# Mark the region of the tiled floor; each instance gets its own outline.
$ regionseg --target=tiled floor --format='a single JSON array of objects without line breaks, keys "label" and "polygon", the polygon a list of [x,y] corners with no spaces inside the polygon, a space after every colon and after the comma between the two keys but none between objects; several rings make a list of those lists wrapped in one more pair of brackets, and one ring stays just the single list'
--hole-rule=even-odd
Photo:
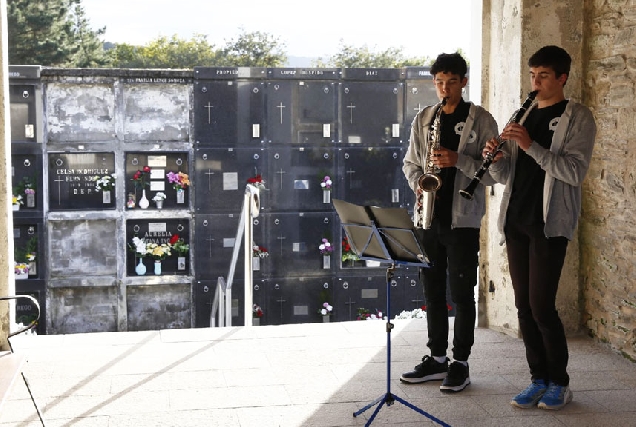
[{"label": "tiled floor", "polygon": [[[354,418],[354,413],[387,393],[387,338],[385,321],[359,321],[338,323],[114,333],[101,333],[58,336],[19,336],[12,340],[15,349],[28,355],[24,371],[48,426],[126,427],[175,426],[265,427],[270,426],[364,426],[377,406],[372,407]],[[469,362],[472,384],[462,393],[450,395],[439,393],[439,382],[416,385],[401,384],[398,379],[401,372],[412,368],[425,353],[426,323],[424,319],[394,320],[395,328],[391,334],[391,393],[451,426],[594,426],[636,426],[636,365],[586,337],[570,338],[570,371],[574,401],[561,411],[523,410],[509,406],[510,398],[529,383],[522,340],[490,330],[477,329],[475,346]],[[0,426],[41,426],[23,381],[17,381],[0,415]],[[434,426],[439,424],[399,402],[380,409],[371,426]]]}]

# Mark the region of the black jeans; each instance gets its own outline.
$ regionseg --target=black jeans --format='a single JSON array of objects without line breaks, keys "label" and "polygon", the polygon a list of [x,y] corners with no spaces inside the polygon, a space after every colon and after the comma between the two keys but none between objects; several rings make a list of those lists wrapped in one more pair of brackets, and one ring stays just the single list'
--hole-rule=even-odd
[{"label": "black jeans", "polygon": [[569,377],[566,370],[569,356],[564,328],[555,306],[557,290],[568,243],[567,237],[545,238],[544,225],[521,225],[508,222],[505,228],[506,244],[510,271],[515,297],[515,304],[518,311],[519,324],[526,350],[526,356],[533,379],[542,379],[561,385],[569,385]]},{"label": "black jeans", "polygon": [[428,345],[432,356],[445,356],[448,346],[449,321],[446,297],[447,281],[450,287],[451,297],[456,306],[453,346],[453,359],[463,361],[467,361],[474,343],[474,331],[476,316],[474,290],[477,280],[479,241],[479,229],[471,228],[452,228],[443,226],[434,220],[429,230],[417,230],[424,250],[431,262],[431,268],[420,268],[420,279],[424,285],[428,330]]}]

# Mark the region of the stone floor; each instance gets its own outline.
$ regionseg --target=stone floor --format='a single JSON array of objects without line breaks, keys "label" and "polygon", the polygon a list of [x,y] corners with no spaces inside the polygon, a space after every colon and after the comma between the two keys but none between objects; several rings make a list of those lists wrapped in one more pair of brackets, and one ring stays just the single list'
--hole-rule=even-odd
[{"label": "stone floor", "polygon": [[[377,406],[373,406],[354,418],[352,414],[387,394],[387,343],[386,322],[374,320],[321,324],[297,324],[293,325],[42,336],[18,336],[12,339],[15,350],[28,356],[24,371],[47,426],[117,427],[178,426],[266,427],[271,426],[361,426],[366,424]],[[416,385],[401,384],[398,379],[401,372],[412,368],[425,352],[426,323],[424,319],[394,320],[395,328],[391,334],[390,392],[450,426],[590,426],[636,426],[636,365],[586,337],[569,338],[571,387],[574,393],[574,401],[561,411],[512,408],[510,398],[529,383],[522,340],[490,330],[476,328],[476,342],[469,362],[472,384],[463,392],[451,395],[439,393],[439,382]],[[0,414],[0,426],[41,426],[24,382],[17,379]],[[397,401],[393,405],[381,407],[371,426],[429,426],[442,425]]]}]

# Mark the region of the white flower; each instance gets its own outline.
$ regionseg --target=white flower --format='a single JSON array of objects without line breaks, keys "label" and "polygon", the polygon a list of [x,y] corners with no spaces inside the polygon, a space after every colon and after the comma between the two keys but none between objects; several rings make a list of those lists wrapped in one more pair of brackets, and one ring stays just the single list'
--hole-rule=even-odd
[{"label": "white flower", "polygon": [[166,199],[166,196],[164,192],[160,192],[156,193],[152,200],[155,201],[162,201]]}]

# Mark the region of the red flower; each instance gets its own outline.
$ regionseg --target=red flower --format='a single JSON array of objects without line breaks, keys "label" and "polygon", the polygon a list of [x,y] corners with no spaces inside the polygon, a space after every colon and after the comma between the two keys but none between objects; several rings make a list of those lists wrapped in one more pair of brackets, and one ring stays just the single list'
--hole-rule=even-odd
[{"label": "red flower", "polygon": [[151,171],[150,167],[146,166],[145,167],[144,165],[143,170],[145,173],[149,173]]},{"label": "red flower", "polygon": [[176,235],[173,235],[169,242],[170,245],[174,245],[179,239],[179,235],[178,234],[174,234]]},{"label": "red flower", "polygon": [[260,183],[262,182],[262,178],[260,174],[259,174],[254,177],[249,178],[247,181],[248,183],[255,184]]}]

